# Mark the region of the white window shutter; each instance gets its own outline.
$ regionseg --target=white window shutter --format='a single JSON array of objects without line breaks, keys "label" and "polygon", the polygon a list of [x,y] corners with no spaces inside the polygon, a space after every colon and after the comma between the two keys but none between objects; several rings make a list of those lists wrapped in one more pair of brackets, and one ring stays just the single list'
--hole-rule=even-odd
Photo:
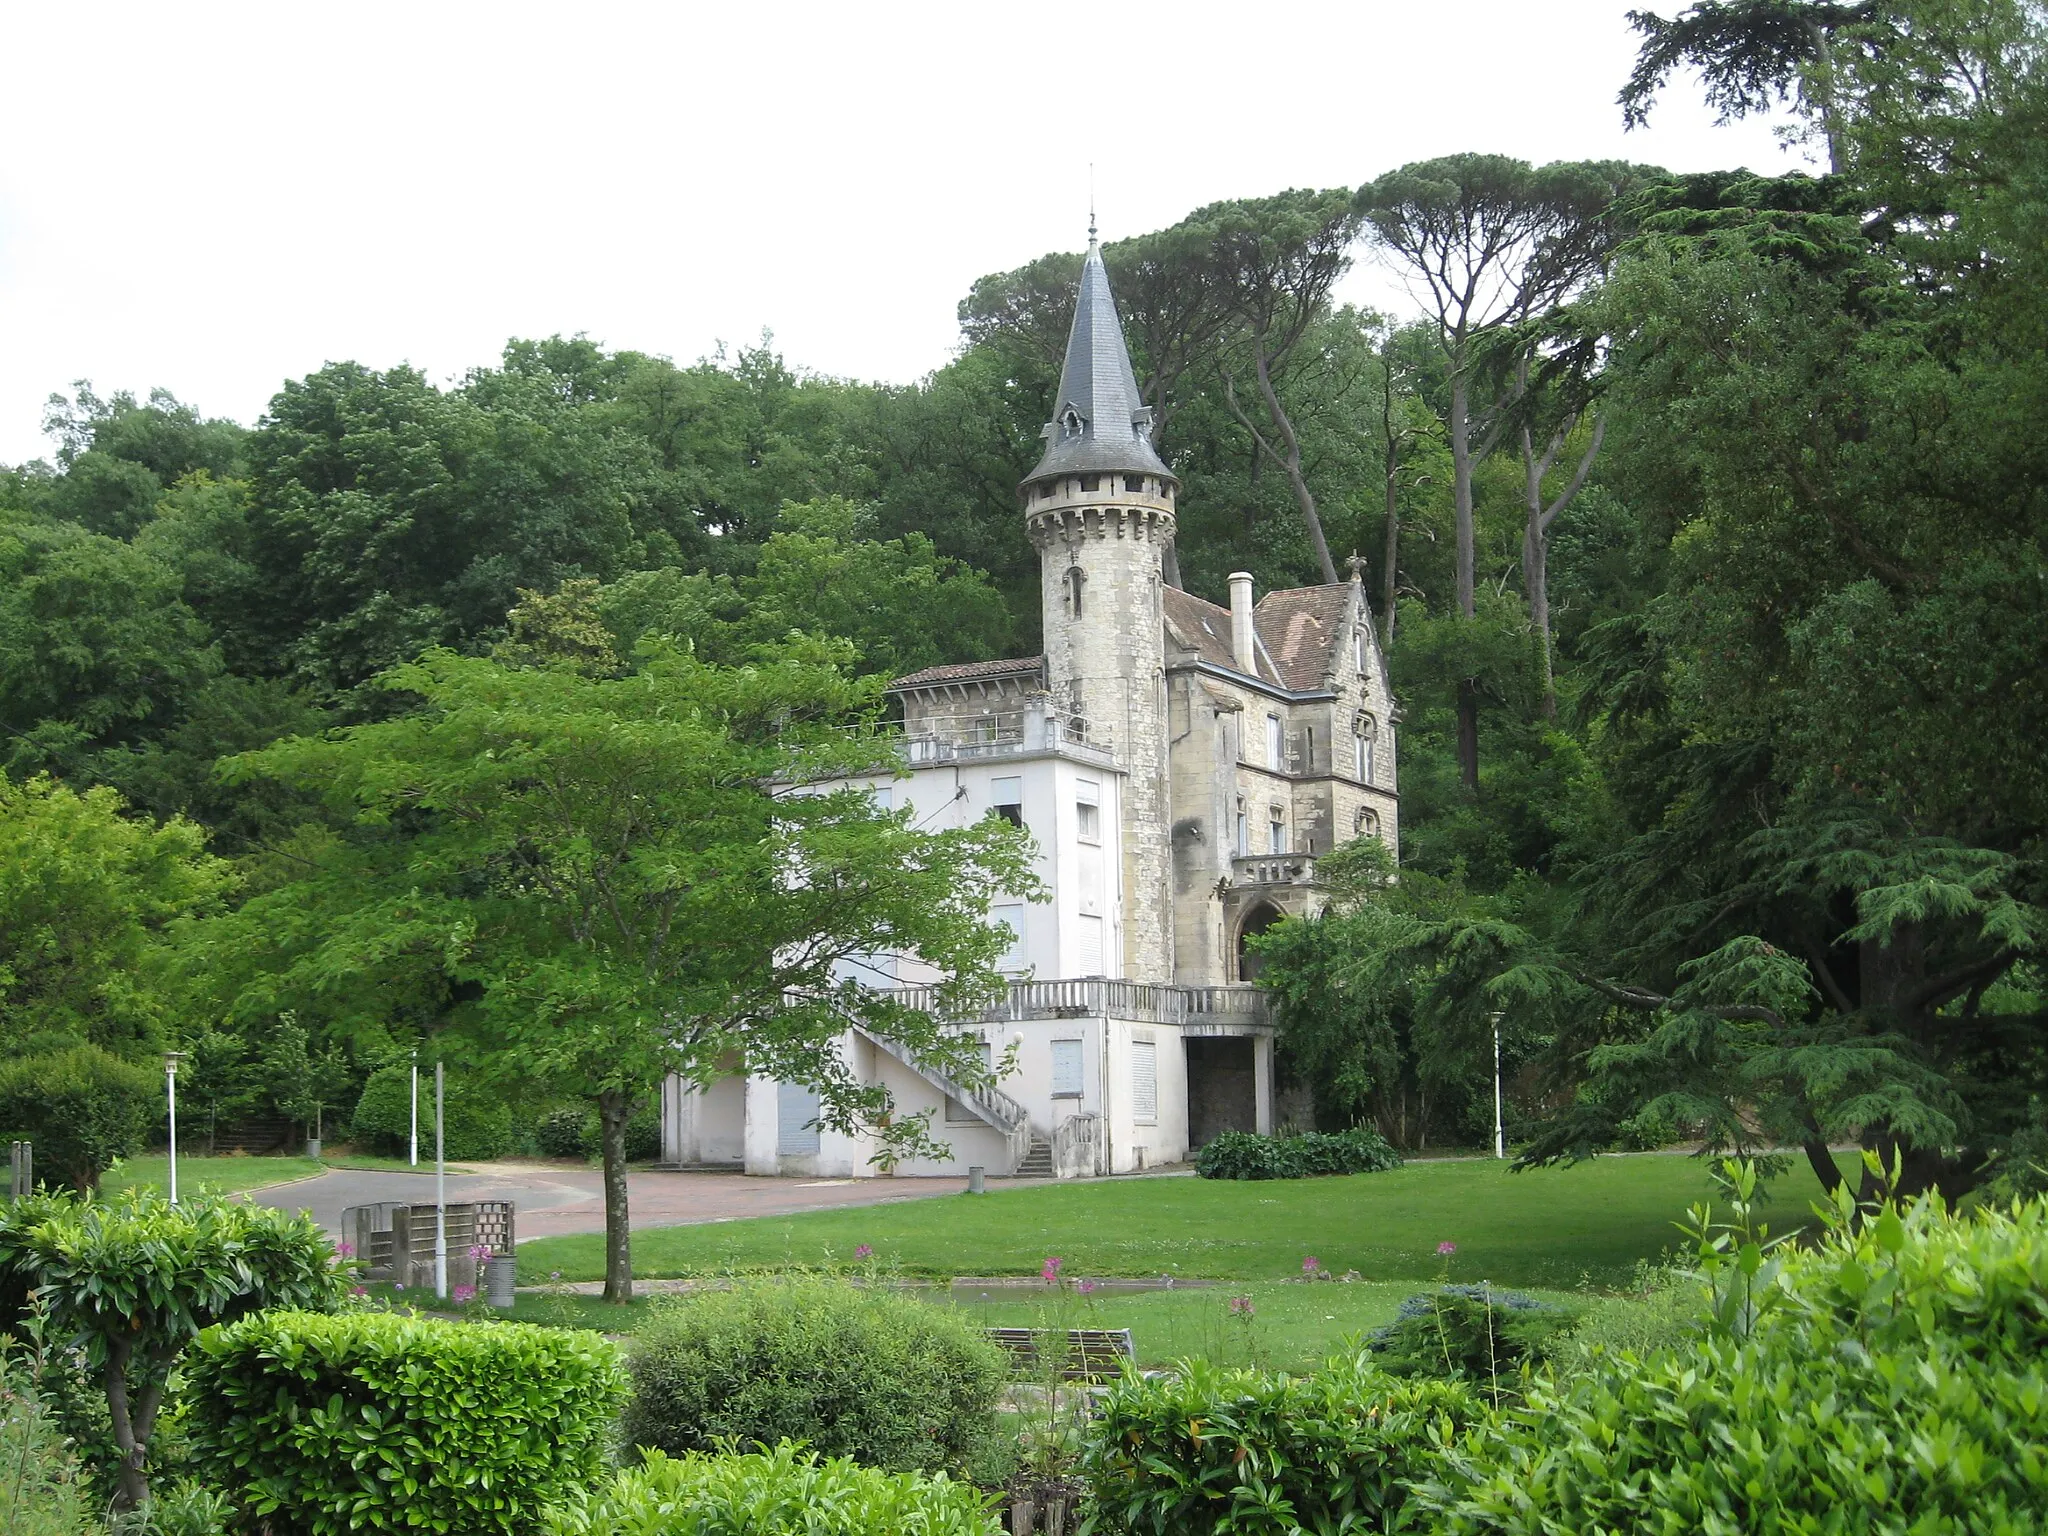
[{"label": "white window shutter", "polygon": [[1155,1042],[1137,1041],[1132,1044],[1132,1098],[1135,1121],[1142,1124],[1156,1123],[1158,1106],[1157,1064],[1157,1047]]},{"label": "white window shutter", "polygon": [[1076,1039],[1052,1041],[1052,1096],[1057,1097],[1080,1097],[1083,1093],[1083,1041]]}]

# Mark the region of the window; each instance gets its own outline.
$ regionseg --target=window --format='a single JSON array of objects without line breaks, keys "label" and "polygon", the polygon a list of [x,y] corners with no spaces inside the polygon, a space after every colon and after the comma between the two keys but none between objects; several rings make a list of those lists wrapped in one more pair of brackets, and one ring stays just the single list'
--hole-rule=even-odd
[{"label": "window", "polygon": [[990,916],[992,925],[1009,930],[1008,946],[997,963],[997,968],[1006,971],[1020,971],[1026,968],[1024,935],[1025,931],[1025,908],[1022,902],[1004,902],[991,905]]},{"label": "window", "polygon": [[893,810],[893,785],[875,786],[871,791],[871,803],[877,811],[887,812]]},{"label": "window", "polygon": [[1302,766],[1305,772],[1313,772],[1314,764],[1313,725],[1302,728]]},{"label": "window", "polygon": [[1249,823],[1246,802],[1240,797],[1236,803],[1236,826],[1235,845],[1237,857],[1249,856]]},{"label": "window", "polygon": [[1377,836],[1379,832],[1379,818],[1373,810],[1361,807],[1356,814],[1355,826],[1358,833],[1367,836]]},{"label": "window", "polygon": [[1099,783],[1093,781],[1076,780],[1077,836],[1082,843],[1100,843]]},{"label": "window", "polygon": [[1266,722],[1267,766],[1276,772],[1284,770],[1284,741],[1281,720],[1277,715],[1267,715]]},{"label": "window", "polygon": [[1061,418],[1062,426],[1066,436],[1070,438],[1080,436],[1083,424],[1078,412],[1070,405]]},{"label": "window", "polygon": [[1081,1098],[1083,1094],[1083,1041],[1078,1038],[1052,1041],[1052,1098]]},{"label": "window", "polygon": [[1082,597],[1086,574],[1076,565],[1069,568],[1065,577],[1065,601],[1070,617],[1077,619],[1082,615]]},{"label": "window", "polygon": [[[945,1121],[956,1124],[977,1121],[980,1117],[963,1102],[949,1096],[945,1108]],[[978,1052],[981,1067],[987,1071],[992,1065],[992,1045],[984,1039],[978,1042]]]},{"label": "window", "polygon": [[1154,1041],[1138,1040],[1132,1044],[1132,1096],[1134,1120],[1140,1124],[1155,1124],[1157,1120],[1158,1096],[1157,1073],[1157,1047]]},{"label": "window", "polygon": [[1362,676],[1366,674],[1366,634],[1362,623],[1354,632],[1354,670]]},{"label": "window", "polygon": [[1280,854],[1285,852],[1285,822],[1283,810],[1278,806],[1272,806],[1269,812],[1269,854]]},{"label": "window", "polygon": [[999,777],[992,780],[991,795],[991,812],[1017,827],[1023,827],[1021,777]]},{"label": "window", "polygon": [[1080,490],[1084,493],[1091,493],[1099,490],[1101,477],[1097,475],[1081,475],[1080,480]]},{"label": "window", "polygon": [[1356,775],[1361,782],[1373,783],[1375,767],[1377,724],[1369,714],[1361,713],[1356,717],[1354,728],[1356,735]]},{"label": "window", "polygon": [[1078,952],[1076,959],[1075,974],[1082,977],[1104,976],[1103,918],[1098,915],[1082,915],[1077,918]]},{"label": "window", "polygon": [[1146,479],[1141,476],[1126,476],[1125,481],[1125,488],[1128,495],[1142,495],[1146,493]]},{"label": "window", "polygon": [[820,1136],[817,1121],[820,1105],[818,1092],[798,1083],[782,1082],[778,1084],[778,1155],[789,1156],[816,1155],[820,1149]]}]

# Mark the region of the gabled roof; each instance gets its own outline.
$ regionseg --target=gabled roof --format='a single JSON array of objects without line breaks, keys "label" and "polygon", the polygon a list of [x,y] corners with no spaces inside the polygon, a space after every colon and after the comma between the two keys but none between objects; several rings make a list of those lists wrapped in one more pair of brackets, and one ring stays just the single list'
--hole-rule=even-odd
[{"label": "gabled roof", "polygon": [[1332,657],[1343,635],[1343,623],[1351,592],[1350,583],[1270,591],[1254,607],[1254,622],[1285,687],[1297,692],[1323,687],[1334,666]]},{"label": "gabled roof", "polygon": [[1078,287],[1075,315],[1051,419],[1041,433],[1047,440],[1046,452],[1026,481],[1073,472],[1136,471],[1172,477],[1149,441],[1150,412],[1142,401],[1098,246],[1092,232]]},{"label": "gabled roof", "polygon": [[[1229,609],[1177,588],[1163,587],[1161,592],[1164,615],[1170,637],[1184,649],[1193,651],[1201,660],[1233,671],[1238,669],[1232,646],[1231,615]],[[1265,675],[1262,670],[1262,681],[1276,681]]]},{"label": "gabled roof", "polygon": [[1042,674],[1042,657],[1030,657],[938,666],[927,668],[894,680],[889,686],[890,691],[914,689],[923,687],[992,680],[1011,677],[1034,678]]}]

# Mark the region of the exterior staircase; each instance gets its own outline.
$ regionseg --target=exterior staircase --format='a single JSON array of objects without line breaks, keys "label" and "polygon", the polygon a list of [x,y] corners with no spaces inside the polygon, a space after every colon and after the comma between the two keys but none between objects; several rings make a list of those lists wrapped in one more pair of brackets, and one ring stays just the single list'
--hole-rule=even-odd
[{"label": "exterior staircase", "polygon": [[1051,1143],[1045,1139],[1034,1134],[1030,1138],[1029,1148],[1015,1169],[1014,1176],[1021,1178],[1052,1178],[1054,1174]]},{"label": "exterior staircase", "polygon": [[1023,1164],[1038,1155],[1043,1146],[1044,1168],[1042,1176],[1051,1177],[1051,1146],[1040,1141],[1031,1128],[1026,1108],[1020,1103],[997,1088],[969,1089],[923,1061],[898,1041],[856,1025],[855,1031],[964,1106],[980,1120],[1006,1137],[1016,1169],[1021,1173]]}]

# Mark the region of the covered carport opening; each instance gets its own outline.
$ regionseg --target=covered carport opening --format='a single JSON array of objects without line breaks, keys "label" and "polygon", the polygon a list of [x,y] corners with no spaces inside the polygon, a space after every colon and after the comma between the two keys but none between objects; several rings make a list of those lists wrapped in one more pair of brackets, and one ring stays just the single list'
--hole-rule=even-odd
[{"label": "covered carport opening", "polygon": [[1185,1041],[1190,1151],[1198,1149],[1226,1130],[1253,1131],[1257,1130],[1256,1076],[1253,1039],[1248,1036],[1188,1036]]}]

